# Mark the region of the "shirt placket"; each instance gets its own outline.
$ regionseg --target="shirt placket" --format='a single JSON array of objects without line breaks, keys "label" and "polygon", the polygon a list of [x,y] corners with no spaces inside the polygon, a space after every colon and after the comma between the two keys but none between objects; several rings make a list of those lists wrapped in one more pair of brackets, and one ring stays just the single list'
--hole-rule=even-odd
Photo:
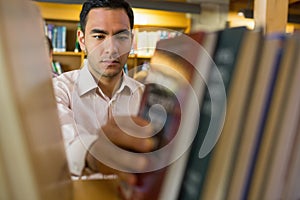
[{"label": "shirt placket", "polygon": [[112,108],[113,102],[111,99],[108,103],[108,119],[111,119],[112,117]]},{"label": "shirt placket", "polygon": [[118,95],[114,95],[108,102],[108,119],[112,119],[110,118],[113,117],[113,113],[115,110],[116,96]]}]

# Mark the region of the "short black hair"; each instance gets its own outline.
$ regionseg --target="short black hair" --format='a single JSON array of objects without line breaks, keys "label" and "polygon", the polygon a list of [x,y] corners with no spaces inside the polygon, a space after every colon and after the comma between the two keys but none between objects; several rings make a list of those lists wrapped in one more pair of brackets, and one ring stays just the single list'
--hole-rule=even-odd
[{"label": "short black hair", "polygon": [[83,3],[82,9],[80,13],[80,23],[81,29],[83,32],[84,33],[85,32],[86,20],[88,14],[91,9],[96,8],[100,8],[119,9],[124,9],[127,14],[128,17],[130,22],[130,28],[133,29],[134,23],[134,14],[132,9],[129,3],[124,0],[88,0]]}]

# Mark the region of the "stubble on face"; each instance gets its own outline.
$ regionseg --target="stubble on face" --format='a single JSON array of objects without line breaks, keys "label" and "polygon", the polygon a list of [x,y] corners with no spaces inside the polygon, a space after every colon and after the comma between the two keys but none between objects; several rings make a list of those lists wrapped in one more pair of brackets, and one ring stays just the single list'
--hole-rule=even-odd
[{"label": "stubble on face", "polygon": [[100,56],[96,56],[87,52],[87,54],[89,66],[90,71],[94,74],[93,75],[99,78],[113,78],[119,76],[122,72],[123,67],[121,63],[118,61],[118,57],[114,58],[111,58],[107,59]]}]

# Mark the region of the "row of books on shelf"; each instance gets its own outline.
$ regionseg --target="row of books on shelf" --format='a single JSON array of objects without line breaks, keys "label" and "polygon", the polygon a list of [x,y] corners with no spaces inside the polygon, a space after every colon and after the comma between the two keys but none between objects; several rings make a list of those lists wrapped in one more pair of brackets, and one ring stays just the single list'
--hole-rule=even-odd
[{"label": "row of books on shelf", "polygon": [[[133,30],[134,36],[133,45],[130,53],[140,56],[152,56],[157,42],[162,39],[166,39],[173,38],[177,36],[182,34],[182,32],[169,29],[152,30],[154,28],[144,28],[142,29],[136,28]],[[51,39],[54,52],[63,52],[67,51],[67,26],[57,25],[44,21],[44,27],[45,35]],[[80,48],[77,36],[74,42],[75,45],[74,52],[79,52]],[[78,22],[76,31],[80,30],[80,25]]]},{"label": "row of books on shelf", "polygon": [[45,23],[44,26],[46,36],[48,36],[52,43],[54,53],[55,52],[65,52],[67,43],[66,45],[67,30],[66,26],[58,26],[53,24],[47,23]]},{"label": "row of books on shelf", "polygon": [[[158,150],[154,151],[153,160],[160,160],[149,166],[148,172],[139,174],[138,186],[120,188],[124,195],[137,194],[145,199],[189,199],[194,200],[271,199],[300,199],[300,169],[300,94],[297,89],[300,84],[300,34],[277,33],[264,35],[261,29],[250,30],[245,27],[236,27],[212,32],[199,31],[188,35],[183,34],[175,38],[158,41],[153,56],[150,61],[150,67],[145,83],[146,87],[139,114],[161,127],[162,112],[166,122],[156,136],[161,142]],[[157,102],[165,109],[163,113],[158,106]],[[167,146],[169,151],[162,152]],[[151,107],[151,118],[149,113]]]},{"label": "row of books on shelf", "polygon": [[135,54],[139,56],[152,56],[154,52],[157,41],[161,40],[162,39],[166,39],[173,38],[183,33],[181,32],[167,29],[153,30],[152,31],[152,28],[145,29],[147,28],[141,29],[137,28],[133,30],[134,36],[133,46],[132,49],[131,54]]}]

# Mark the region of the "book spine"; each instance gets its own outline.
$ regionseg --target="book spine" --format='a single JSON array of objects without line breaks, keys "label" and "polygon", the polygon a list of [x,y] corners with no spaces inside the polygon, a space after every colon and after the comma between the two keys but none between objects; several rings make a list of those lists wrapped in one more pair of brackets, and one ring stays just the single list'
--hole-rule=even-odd
[{"label": "book spine", "polygon": [[[141,105],[143,105],[140,110],[139,115],[140,116],[152,122],[155,132],[159,132],[155,136],[159,142],[157,148],[160,149],[169,143],[173,139],[176,134],[178,130],[181,118],[180,103],[177,98],[175,94],[171,91],[163,86],[156,84],[147,84],[145,91],[147,95],[145,95]],[[147,173],[142,173],[138,174],[138,186],[136,189],[140,193],[144,193],[145,200],[148,199],[150,200],[157,199],[160,192],[161,187],[163,178],[166,171],[166,167]],[[162,106],[163,106],[165,114],[161,112],[163,108],[155,106],[158,102]],[[161,117],[166,117],[165,120]],[[164,158],[168,160],[168,157]],[[165,121],[164,125],[162,123]],[[160,155],[156,155],[159,157]]]},{"label": "book spine", "polygon": [[57,32],[58,32],[57,26],[54,26],[52,32],[52,41],[53,51],[56,52],[58,51],[57,42],[57,34],[58,36]]},{"label": "book spine", "polygon": [[258,185],[260,185],[265,181],[257,177],[261,177],[263,169],[257,166],[261,166],[261,162],[265,161],[260,161],[261,151],[265,147],[262,147],[265,130],[266,130],[268,121],[268,115],[272,109],[272,99],[274,96],[276,81],[280,67],[280,62],[281,64],[284,49],[283,48],[283,44],[285,43],[286,37],[284,34],[272,34],[266,36],[265,40],[275,41],[279,44],[276,49],[276,54],[273,60],[271,73],[270,78],[267,89],[265,94],[266,96],[264,102],[264,106],[262,112],[261,118],[259,122],[259,126],[256,135],[255,142],[253,150],[253,155],[252,155],[245,185],[245,189],[243,195],[243,199],[261,196],[263,192]]},{"label": "book spine", "polygon": [[63,52],[64,52],[68,49],[66,49],[67,45],[66,41],[67,37],[67,33],[66,26],[61,26],[62,41],[61,50]]},{"label": "book spine", "polygon": [[[158,142],[157,149],[150,153],[149,163],[146,170],[137,174],[138,182],[137,186],[132,188],[133,197],[137,196],[143,199],[155,200],[159,198],[165,178],[166,172],[169,170],[174,158],[178,158],[173,152],[181,148],[179,155],[188,149],[188,145],[180,146],[183,143],[187,143],[186,138],[190,138],[190,135],[195,133],[193,126],[198,125],[189,119],[190,116],[193,120],[200,111],[191,107],[188,114],[186,111],[187,105],[198,105],[191,102],[188,104],[188,100],[196,98],[190,87],[194,80],[195,69],[194,65],[199,55],[199,43],[187,36],[180,37],[159,41],[154,55],[151,59],[149,72],[145,81],[145,89],[140,108],[139,116],[150,121],[155,132],[154,136]],[[199,39],[204,37],[204,33],[199,35]],[[187,50],[192,50],[193,54],[187,53]],[[181,143],[175,141],[180,138]]]},{"label": "book spine", "polygon": [[62,26],[57,26],[55,27],[57,31],[56,32],[56,46],[55,51],[58,52],[62,52],[62,44],[63,46],[62,42],[63,43],[62,39],[63,41],[62,36]]},{"label": "book spine", "polygon": [[[217,44],[213,58],[215,65],[212,67],[210,77],[207,85],[203,102],[201,106],[200,119],[196,136],[192,144],[190,154],[179,194],[178,199],[199,199],[202,195],[208,169],[213,151],[211,151],[218,138],[224,117],[224,111],[226,103],[226,96],[220,95],[224,89],[227,94],[234,69],[236,59],[238,55],[240,45],[245,32],[247,30],[244,26],[236,28],[226,29],[218,32],[218,39]],[[214,125],[210,126],[212,122]]]}]

